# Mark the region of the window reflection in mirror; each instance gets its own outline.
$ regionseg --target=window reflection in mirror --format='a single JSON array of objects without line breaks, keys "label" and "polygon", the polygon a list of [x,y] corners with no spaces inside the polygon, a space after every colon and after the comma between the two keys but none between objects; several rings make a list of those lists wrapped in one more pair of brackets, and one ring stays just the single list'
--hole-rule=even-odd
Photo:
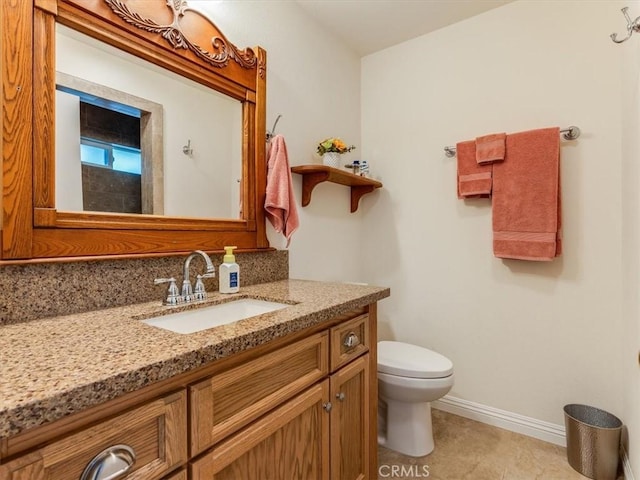
[{"label": "window reflection in mirror", "polygon": [[[240,217],[240,180],[242,172],[242,106],[240,102],[65,27],[56,25],[56,65],[58,86],[56,100],[56,209],[66,211],[101,211],[160,214],[182,217],[236,219]],[[112,111],[117,129],[93,124],[93,133],[87,134],[81,120],[84,104]],[[131,172],[123,173],[114,168],[118,151],[140,150],[142,166],[139,173]],[[113,134],[127,121],[115,114],[133,114],[139,125],[138,143],[134,134]],[[102,165],[98,166],[80,162],[83,148],[102,155]],[[98,130],[111,131],[107,136],[94,134]]]},{"label": "window reflection in mirror", "polygon": [[[153,115],[136,108],[87,93],[97,91],[112,98],[116,96],[105,88],[90,84],[80,79],[60,76],[56,91],[58,123],[66,127],[59,129],[57,141],[59,165],[63,174],[58,181],[59,187],[56,191],[56,204],[59,209],[121,213],[153,213],[153,196],[153,186],[146,187],[146,183],[152,181],[153,161],[147,161],[143,188],[141,137],[141,115]],[[70,88],[71,82],[82,90]],[[162,162],[160,158],[156,168],[162,168]],[[145,157],[152,153],[145,149]],[[152,129],[144,129],[149,135]],[[129,103],[136,103],[130,97]],[[156,109],[159,115],[162,109]]]}]

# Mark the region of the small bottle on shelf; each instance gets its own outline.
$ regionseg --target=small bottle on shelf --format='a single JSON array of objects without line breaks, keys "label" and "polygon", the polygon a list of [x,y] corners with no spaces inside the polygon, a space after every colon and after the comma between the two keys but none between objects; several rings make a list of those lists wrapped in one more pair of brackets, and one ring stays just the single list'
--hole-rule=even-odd
[{"label": "small bottle on shelf", "polygon": [[361,162],[359,175],[363,177],[368,177],[369,172],[369,168],[368,163],[366,160],[361,161]]}]

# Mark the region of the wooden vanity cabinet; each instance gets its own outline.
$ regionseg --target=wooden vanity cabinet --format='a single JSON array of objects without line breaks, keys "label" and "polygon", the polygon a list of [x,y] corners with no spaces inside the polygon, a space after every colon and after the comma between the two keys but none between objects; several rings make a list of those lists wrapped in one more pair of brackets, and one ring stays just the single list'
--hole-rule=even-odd
[{"label": "wooden vanity cabinet", "polygon": [[375,322],[371,313],[359,315],[330,329],[331,343],[331,357],[330,396],[333,407],[331,413],[331,478],[343,480],[366,480],[370,478],[370,472],[377,472],[377,438],[372,444],[372,433],[377,437],[377,392],[377,379],[370,376],[376,374],[376,369],[371,366],[372,358],[375,358],[375,348],[371,348],[372,331],[375,331]]},{"label": "wooden vanity cabinet", "polygon": [[159,479],[178,466],[184,464],[187,459],[186,391],[182,390],[176,393],[168,395],[98,424],[84,429],[75,434],[63,438],[8,463],[0,466],[0,480],[59,480],[80,479],[83,472],[92,459],[104,451],[124,445],[130,448],[135,454],[135,462],[125,478],[129,480],[148,480]]},{"label": "wooden vanity cabinet", "polygon": [[230,369],[189,387],[191,419],[191,452],[192,456],[201,452],[284,402],[327,375],[328,371],[328,336],[326,332],[322,332]]},{"label": "wooden vanity cabinet", "polygon": [[[267,356],[215,376],[191,388],[191,426],[203,422],[213,435],[206,437],[213,443],[220,435],[216,435],[227,418],[227,426],[235,425],[236,433],[218,443],[190,465],[190,478],[194,480],[221,480],[261,478],[277,480],[366,480],[370,478],[372,403],[370,353],[370,316],[362,313],[326,331],[278,350]],[[226,393],[218,397],[222,405],[216,410],[216,400],[210,396],[199,409],[198,402],[208,396],[202,393],[216,391]],[[251,419],[267,409],[267,415],[239,430],[241,418]],[[304,386],[306,390],[282,404],[286,395],[278,395],[278,391],[295,391]],[[225,405],[234,406],[233,415],[224,415]],[[236,389],[225,389],[233,378]],[[233,427],[224,429],[225,434],[232,431]],[[330,340],[327,350],[325,342],[327,336]],[[328,363],[331,367],[330,372],[325,368]],[[272,368],[274,375],[268,375]]]},{"label": "wooden vanity cabinet", "polygon": [[11,438],[0,447],[0,480],[77,480],[94,457],[113,446],[124,444],[135,450],[136,462],[120,480],[225,480],[230,479],[315,480],[367,480],[374,477],[377,470],[376,439],[377,394],[375,345],[376,305],[372,304],[319,326],[235,355],[88,410]]},{"label": "wooden vanity cabinet", "polygon": [[331,451],[331,478],[343,480],[366,480],[370,478],[370,457],[371,453],[370,428],[372,422],[376,422],[378,418],[370,419],[370,358],[367,353],[330,376],[331,399],[333,407],[330,413]]},{"label": "wooden vanity cabinet", "polygon": [[238,479],[307,480],[329,480],[329,416],[325,407],[329,393],[329,381],[325,380],[313,386],[248,427],[216,446],[200,459],[192,463],[190,470],[192,480],[234,480]]}]

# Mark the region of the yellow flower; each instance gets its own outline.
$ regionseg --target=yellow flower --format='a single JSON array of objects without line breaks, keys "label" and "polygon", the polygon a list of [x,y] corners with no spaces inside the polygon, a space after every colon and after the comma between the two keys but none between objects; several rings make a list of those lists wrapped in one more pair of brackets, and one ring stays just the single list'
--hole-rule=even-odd
[{"label": "yellow flower", "polygon": [[318,144],[317,151],[319,155],[329,152],[334,152],[342,154],[350,151],[356,148],[354,145],[348,146],[339,138],[330,137],[324,140]]}]

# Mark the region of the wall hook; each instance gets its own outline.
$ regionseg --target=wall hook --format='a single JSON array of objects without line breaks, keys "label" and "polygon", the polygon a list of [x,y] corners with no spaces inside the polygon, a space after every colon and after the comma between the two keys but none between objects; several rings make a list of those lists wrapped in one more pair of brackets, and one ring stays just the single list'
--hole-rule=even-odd
[{"label": "wall hook", "polygon": [[193,154],[193,150],[191,147],[191,142],[189,138],[187,145],[183,146],[183,150],[182,150],[184,154],[190,156]]},{"label": "wall hook", "polygon": [[276,119],[272,128],[271,131],[267,131],[266,136],[266,141],[269,142],[274,135],[275,137],[275,133],[276,127],[278,122],[282,116],[283,115],[279,114]]},{"label": "wall hook", "polygon": [[639,26],[640,17],[638,17],[632,21],[628,14],[628,7],[621,8],[621,10],[626,19],[627,23],[627,36],[619,41],[616,33],[612,33],[609,37],[616,43],[621,43],[629,39],[634,32],[640,32],[640,24]]}]

